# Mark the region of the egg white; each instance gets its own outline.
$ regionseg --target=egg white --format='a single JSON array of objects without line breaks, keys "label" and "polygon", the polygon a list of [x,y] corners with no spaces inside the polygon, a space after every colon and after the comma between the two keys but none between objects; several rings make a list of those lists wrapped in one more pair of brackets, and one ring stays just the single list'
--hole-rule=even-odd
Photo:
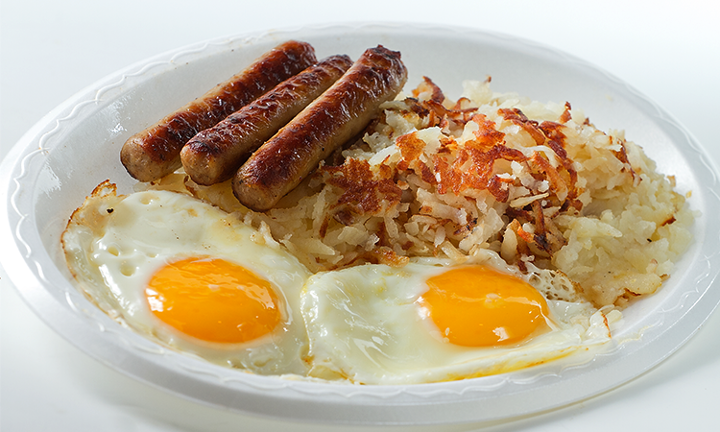
[{"label": "egg white", "polygon": [[[602,345],[611,339],[605,316],[587,303],[548,301],[551,331],[516,345],[485,348],[462,347],[448,343],[416,301],[427,290],[426,279],[449,269],[449,262],[426,258],[417,259],[401,268],[378,265],[366,265],[312,275],[301,263],[278,244],[224,211],[187,195],[166,191],[144,191],[125,196],[116,196],[114,185],[103,182],[73,215],[62,239],[69,267],[81,288],[101,309],[121,323],[168,347],[219,364],[268,375],[298,375],[331,380],[342,379],[364,384],[408,384],[453,380],[502,373],[549,361],[588,347]],[[246,343],[224,344],[202,341],[186,335],[164,323],[151,312],[143,292],[152,274],[166,264],[187,257],[221,258],[239,264],[271,282],[281,303],[282,321],[273,333]],[[486,252],[465,264],[482,263],[523,277],[495,254]]]},{"label": "egg white", "polygon": [[[502,373],[549,361],[569,354],[582,348],[602,344],[610,340],[610,333],[603,313],[594,309],[590,304],[548,301],[551,316],[550,331],[516,345],[484,348],[458,346],[447,342],[429,317],[415,302],[428,289],[425,280],[448,269],[442,262],[425,259],[423,263],[413,262],[401,268],[395,268],[384,265],[367,265],[316,274],[308,280],[302,294],[302,311],[310,341],[309,360],[312,366],[309,375],[329,379],[344,379],[363,384],[411,384],[454,380]],[[485,265],[492,265],[493,260],[486,260]]]},{"label": "egg white", "polygon": [[[278,245],[227,213],[187,195],[165,191],[147,191],[116,197],[114,185],[103,182],[73,215],[62,239],[69,268],[88,297],[113,318],[161,343],[184,353],[198,356],[222,365],[246,369],[259,374],[306,374],[307,368],[303,360],[308,344],[304,323],[299,312],[299,295],[304,282],[311,274],[298,260]],[[164,323],[151,312],[144,295],[144,290],[153,273],[166,264],[187,257],[221,258],[240,265],[271,282],[276,291],[282,314],[281,322],[272,333],[252,341],[239,344],[224,344],[202,341],[184,334]]]}]

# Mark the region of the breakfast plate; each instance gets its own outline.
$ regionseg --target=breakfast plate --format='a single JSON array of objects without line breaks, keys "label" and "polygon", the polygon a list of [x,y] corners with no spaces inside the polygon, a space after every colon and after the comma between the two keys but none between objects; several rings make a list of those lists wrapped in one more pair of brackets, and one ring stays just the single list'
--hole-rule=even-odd
[{"label": "breakfast plate", "polygon": [[[527,40],[474,30],[419,25],[359,24],[342,26],[320,26],[229,37],[181,48],[130,66],[95,83],[56,108],[28,131],[3,162],[1,173],[0,231],[5,242],[0,254],[4,268],[26,302],[51,327],[94,358],[134,378],[198,402],[259,415],[296,420],[365,424],[427,424],[496,420],[539,412],[572,403],[616,387],[658,364],[689,339],[720,302],[720,291],[711,289],[720,270],[720,257],[712,242],[720,238],[720,226],[711,216],[719,213],[718,172],[701,146],[672,116],[625,83],[581,60]],[[697,215],[692,230],[695,240],[659,293],[628,306],[614,334],[616,343],[594,356],[570,357],[521,371],[492,376],[432,384],[364,386],[258,376],[214,365],[167,349],[116,323],[75,289],[59,241],[70,215],[97,184],[109,178],[121,193],[132,192],[135,181],[128,176],[118,157],[121,145],[130,136],[238,71],[265,51],[290,38],[311,42],[320,57],[343,52],[356,59],[364,49],[379,44],[400,52],[409,72],[408,86],[414,87],[427,75],[451,97],[460,95],[462,80],[491,78],[494,91],[515,92],[540,101],[569,102],[582,109],[601,130],[621,129],[657,163],[659,172],[675,176],[679,193],[691,193],[690,205]]]}]

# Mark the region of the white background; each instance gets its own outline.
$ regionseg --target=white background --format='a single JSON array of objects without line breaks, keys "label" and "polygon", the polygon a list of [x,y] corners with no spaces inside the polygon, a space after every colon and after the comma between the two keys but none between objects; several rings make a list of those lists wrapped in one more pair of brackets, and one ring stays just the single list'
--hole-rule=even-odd
[{"label": "white background", "polygon": [[[711,154],[717,167],[720,163],[717,104],[720,97],[720,2],[712,0],[658,1],[424,1],[400,2],[365,0],[361,2],[297,1],[129,0],[108,2],[99,0],[19,1],[1,0],[0,11],[0,160],[31,126],[62,101],[107,74],[161,52],[208,39],[247,32],[320,23],[402,21],[464,26],[510,34],[546,44],[594,63],[633,86],[673,114]],[[128,378],[90,358],[53,332],[23,303],[4,273],[0,271],[0,431],[261,431],[286,430],[313,431],[339,430],[336,426],[286,423],[200,406]],[[719,430],[720,425],[720,315],[716,312],[684,347],[654,369],[615,390],[564,408],[500,424],[448,426],[442,430],[551,431]],[[437,427],[376,428],[375,430],[437,430]],[[366,430],[357,426],[346,430]]]}]

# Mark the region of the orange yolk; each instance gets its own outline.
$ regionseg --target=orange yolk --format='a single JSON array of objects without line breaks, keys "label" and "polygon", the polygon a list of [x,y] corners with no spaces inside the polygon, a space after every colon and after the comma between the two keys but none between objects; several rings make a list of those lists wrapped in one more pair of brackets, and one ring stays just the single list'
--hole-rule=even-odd
[{"label": "orange yolk", "polygon": [[281,320],[277,297],[269,282],[257,276],[241,266],[219,259],[190,258],[168,264],[153,275],[145,291],[146,298],[152,312],[165,323],[186,334],[205,341],[224,343],[239,343],[253,340],[271,332]]},{"label": "orange yolk", "polygon": [[549,329],[545,318],[549,316],[547,302],[536,289],[527,283],[513,276],[482,266],[465,266],[451,269],[426,281],[429,288],[418,300],[421,306],[427,310],[432,320],[449,342],[457,345],[477,347],[516,343],[532,335]]}]

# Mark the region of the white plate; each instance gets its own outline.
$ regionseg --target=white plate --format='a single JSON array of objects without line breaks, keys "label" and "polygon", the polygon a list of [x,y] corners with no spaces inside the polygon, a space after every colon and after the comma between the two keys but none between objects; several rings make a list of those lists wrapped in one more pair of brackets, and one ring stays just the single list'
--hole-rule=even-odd
[{"label": "white plate", "polygon": [[[720,257],[716,243],[720,238],[718,173],[704,150],[670,115],[626,84],[587,63],[551,49],[511,37],[469,30],[413,25],[358,25],[317,27],[228,38],[182,48],[129,67],[97,82],[52,111],[28,132],[8,155],[0,171],[0,232],[3,244],[0,250],[3,266],[26,301],[51,327],[93,357],[135,378],[199,402],[236,410],[287,419],[350,423],[417,424],[495,420],[537,412],[575,402],[619,385],[649,369],[682,345],[700,326],[720,301],[720,290],[710,289],[720,270]],[[120,192],[130,192],[133,182],[119,162],[119,151],[126,138],[219,83],[277,44],[290,38],[312,42],[319,57],[342,52],[356,59],[365,48],[379,44],[400,52],[410,72],[408,86],[414,88],[424,74],[434,80],[451,97],[458,97],[462,80],[492,78],[493,91],[514,91],[539,101],[566,102],[582,109],[600,129],[625,129],[627,138],[643,146],[662,172],[676,176],[680,192],[692,191],[691,207],[701,212],[693,228],[696,240],[660,293],[628,307],[617,337],[624,342],[589,360],[567,359],[519,372],[453,382],[405,386],[358,386],[292,381],[246,374],[173,353],[117,324],[85,299],[73,286],[58,240],[72,211],[96,185],[107,178],[118,184]]]}]

